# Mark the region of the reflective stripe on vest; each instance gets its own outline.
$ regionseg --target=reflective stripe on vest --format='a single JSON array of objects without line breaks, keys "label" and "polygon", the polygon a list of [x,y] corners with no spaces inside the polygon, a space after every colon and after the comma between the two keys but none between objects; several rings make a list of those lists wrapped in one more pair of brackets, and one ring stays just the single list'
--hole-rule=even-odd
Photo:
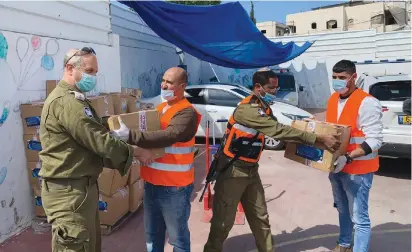
[{"label": "reflective stripe on vest", "polygon": [[194,153],[194,147],[180,147],[170,146],[165,148],[165,153],[172,154],[187,154]]},{"label": "reflective stripe on vest", "polygon": [[156,162],[154,162],[148,165],[149,168],[165,171],[173,171],[182,172],[189,171],[193,166],[193,164],[168,164]]},{"label": "reflective stripe on vest", "polygon": [[[326,117],[326,122],[334,123],[351,126],[351,135],[347,149],[348,153],[360,147],[362,143],[366,140],[365,135],[362,130],[357,128],[357,120],[361,103],[370,94],[368,94],[360,89],[357,89],[351,94],[346,102],[338,120],[338,110],[339,94],[335,92],[329,99],[327,106]],[[379,169],[379,163],[378,152],[373,152],[365,156],[355,158],[352,163],[346,165],[342,171],[351,174],[364,174],[374,172]]]},{"label": "reflective stripe on vest", "polygon": [[249,128],[239,124],[235,123],[233,126],[234,128],[242,131],[252,135],[254,135],[258,132],[255,129]]}]

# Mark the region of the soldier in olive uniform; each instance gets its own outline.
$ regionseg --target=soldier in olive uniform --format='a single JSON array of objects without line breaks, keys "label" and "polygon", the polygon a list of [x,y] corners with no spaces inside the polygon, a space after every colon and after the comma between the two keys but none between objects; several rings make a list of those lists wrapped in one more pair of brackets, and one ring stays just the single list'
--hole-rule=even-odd
[{"label": "soldier in olive uniform", "polygon": [[[278,79],[274,72],[267,68],[255,73],[253,77],[253,94],[242,101],[234,112],[228,123],[225,138],[222,142],[222,147],[218,152],[217,169],[221,172],[218,176],[214,187],[213,214],[208,240],[204,248],[204,252],[221,252],[224,242],[233,226],[238,205],[241,201],[248,222],[255,238],[256,245],[259,252],[270,252],[275,251],[271,233],[267,208],[264,191],[258,171],[258,160],[263,149],[264,135],[280,140],[295,140],[312,146],[315,142],[324,143],[330,150],[334,151],[339,147],[340,143],[335,136],[319,135],[303,131],[278,123],[269,106],[274,101],[274,95],[278,89]],[[246,154],[242,154],[237,161],[228,167],[229,160],[234,156],[234,151],[240,144],[246,147]],[[242,140],[236,145],[238,139]]]},{"label": "soldier in olive uniform", "polygon": [[46,100],[41,114],[40,137],[43,150],[39,153],[42,163],[40,174],[43,178],[42,190],[41,194],[43,206],[49,222],[52,226],[52,252],[59,252],[67,251],[74,252],[101,252],[100,225],[98,210],[98,194],[97,179],[102,170],[103,166],[116,169],[124,176],[127,172],[134,156],[143,161],[150,159],[150,152],[128,144],[111,136],[108,129],[103,126],[84,94],[95,87],[98,68],[97,60],[94,50],[86,47],[79,50],[69,50],[64,59],[64,74],[62,79]]}]

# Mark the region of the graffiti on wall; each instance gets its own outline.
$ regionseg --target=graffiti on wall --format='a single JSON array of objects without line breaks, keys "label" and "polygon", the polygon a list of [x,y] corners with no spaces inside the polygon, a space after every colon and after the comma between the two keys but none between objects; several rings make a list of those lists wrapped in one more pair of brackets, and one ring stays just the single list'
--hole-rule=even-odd
[{"label": "graffiti on wall", "polygon": [[255,70],[245,70],[235,69],[231,69],[233,72],[229,74],[227,78],[229,83],[231,83],[244,86],[246,87],[250,87],[252,85],[252,81],[253,71]]},{"label": "graffiti on wall", "polygon": [[[59,43],[54,39],[48,39],[42,51],[42,38],[34,35],[30,38],[23,36],[18,37],[15,44],[15,50],[18,60],[18,70],[13,71],[8,62],[8,56],[11,49],[5,36],[0,31],[0,67],[4,67],[8,69],[12,77],[15,86],[14,95],[13,95],[3,102],[0,117],[0,127],[4,124],[9,116],[11,111],[18,113],[19,111],[21,101],[12,101],[13,97],[20,91],[42,91],[40,90],[31,90],[24,87],[41,69],[48,71],[52,71],[54,68],[54,60],[53,56],[59,52]],[[39,52],[42,56],[38,57]]]}]

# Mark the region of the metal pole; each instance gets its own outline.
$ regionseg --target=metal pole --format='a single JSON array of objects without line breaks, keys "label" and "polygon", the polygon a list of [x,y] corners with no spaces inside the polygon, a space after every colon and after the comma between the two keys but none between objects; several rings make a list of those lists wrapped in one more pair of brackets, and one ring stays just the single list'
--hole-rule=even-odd
[{"label": "metal pole", "polygon": [[215,76],[219,83],[220,81],[211,63],[209,61],[209,66],[210,66]]}]

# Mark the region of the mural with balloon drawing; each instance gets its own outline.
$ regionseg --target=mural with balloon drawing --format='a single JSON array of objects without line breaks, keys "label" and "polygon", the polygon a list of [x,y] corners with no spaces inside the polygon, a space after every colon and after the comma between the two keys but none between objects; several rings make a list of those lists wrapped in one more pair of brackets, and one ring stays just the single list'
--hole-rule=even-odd
[{"label": "mural with balloon drawing", "polygon": [[[23,91],[28,92],[38,92],[42,90],[30,88],[29,82],[42,71],[52,71],[55,67],[55,62],[54,57],[59,51],[59,44],[56,39],[48,38],[44,38],[34,35],[24,35],[18,36],[12,43],[6,38],[5,33],[0,32],[0,68],[6,68],[11,76],[11,81],[14,86],[7,86],[8,89],[13,88],[13,93],[4,101],[0,101],[0,127],[6,122],[11,112],[19,112],[20,102],[13,99],[18,93]],[[10,60],[14,62],[13,67],[9,64]],[[16,57],[11,60],[10,56],[12,54]]]}]

